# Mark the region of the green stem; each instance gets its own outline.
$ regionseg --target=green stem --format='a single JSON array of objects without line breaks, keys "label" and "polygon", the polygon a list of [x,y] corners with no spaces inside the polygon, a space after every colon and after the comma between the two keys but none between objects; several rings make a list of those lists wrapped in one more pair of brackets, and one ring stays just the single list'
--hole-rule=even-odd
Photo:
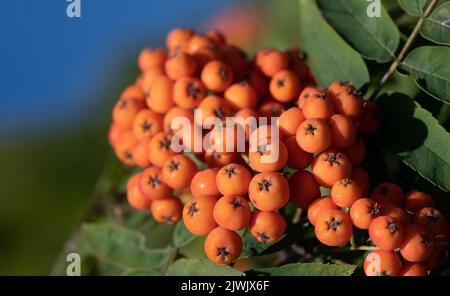
[{"label": "green stem", "polygon": [[405,57],[416,38],[419,33],[421,27],[426,18],[429,16],[436,4],[437,4],[438,0],[433,0],[426,9],[424,13],[420,17],[418,21],[411,34],[404,45],[399,54],[395,59],[387,71],[383,76],[378,85],[374,91],[369,98],[369,100],[374,100],[380,92],[381,90],[390,78],[395,72],[398,67]]}]

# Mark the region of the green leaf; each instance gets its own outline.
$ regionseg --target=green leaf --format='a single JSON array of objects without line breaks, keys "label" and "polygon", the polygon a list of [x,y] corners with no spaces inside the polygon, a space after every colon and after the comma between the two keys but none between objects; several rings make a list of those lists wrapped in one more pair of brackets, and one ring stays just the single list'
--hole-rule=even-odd
[{"label": "green leaf", "polygon": [[450,2],[447,2],[438,7],[432,12],[430,16],[426,18],[422,26],[421,27],[420,32],[424,38],[426,38],[436,43],[448,45],[450,44]]},{"label": "green leaf", "polygon": [[153,270],[163,265],[171,256],[171,248],[161,249],[147,249],[145,246],[145,237],[140,233],[117,225],[99,224],[84,224],[82,227],[82,234],[87,247],[94,256],[99,260],[118,267],[126,269],[138,269]]},{"label": "green leaf", "polygon": [[300,224],[295,224],[287,227],[285,234],[278,240],[274,242],[270,243],[262,243],[256,240],[250,232],[243,238],[244,248],[241,257],[247,257],[256,256],[270,254],[279,251],[289,246],[298,241],[303,233],[303,229]]},{"label": "green leaf", "polygon": [[[398,0],[398,2],[401,8],[409,14],[413,16],[420,17],[431,2],[433,0]],[[449,0],[440,0],[437,5],[439,5],[448,1]]]},{"label": "green leaf", "polygon": [[400,40],[400,33],[397,27],[383,6],[381,6],[381,13],[380,17],[368,17],[368,2],[359,0],[319,0],[318,3],[323,12],[325,17],[339,34],[343,36],[345,40],[366,58],[372,60],[382,63],[387,62],[393,59]]},{"label": "green leaf", "polygon": [[417,48],[408,55],[402,64],[402,68],[405,68],[411,75],[419,87],[424,91],[436,98],[446,102],[447,104],[450,103],[450,48],[441,46],[425,46]]},{"label": "green leaf", "polygon": [[292,263],[294,264],[289,264],[278,267],[255,269],[248,273],[251,275],[259,275],[282,276],[351,276],[354,272],[357,267],[356,265],[342,264],[332,264],[310,263]]},{"label": "green leaf", "polygon": [[378,101],[383,111],[383,127],[381,131],[381,144],[383,148],[399,157],[405,163],[431,182],[437,185],[446,191],[450,191],[450,135],[427,110],[422,108],[410,98],[401,94],[395,94],[390,96],[384,94]]},{"label": "green leaf", "polygon": [[171,276],[238,276],[243,275],[240,271],[225,265],[221,265],[215,264],[209,260],[199,259],[179,259],[172,264],[169,268],[167,274]]},{"label": "green leaf", "polygon": [[186,245],[192,241],[197,237],[189,231],[184,224],[185,223],[181,220],[182,221],[178,222],[175,228],[173,235],[173,242],[176,248],[177,247],[182,247]]},{"label": "green leaf", "polygon": [[369,81],[369,74],[366,66],[361,56],[342,39],[325,20],[315,2],[310,0],[299,0],[300,6],[300,12],[299,17],[301,48],[307,55],[307,62],[320,86],[327,86],[336,80],[349,81],[356,85],[359,88]]}]

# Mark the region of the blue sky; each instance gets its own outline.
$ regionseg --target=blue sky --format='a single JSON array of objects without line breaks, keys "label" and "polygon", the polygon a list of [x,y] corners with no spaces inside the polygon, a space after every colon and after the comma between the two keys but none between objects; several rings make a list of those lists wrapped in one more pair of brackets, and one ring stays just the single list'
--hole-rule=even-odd
[{"label": "blue sky", "polygon": [[116,82],[125,61],[135,57],[142,47],[153,45],[163,45],[165,35],[172,27],[183,26],[199,28],[206,18],[219,9],[229,5],[234,1],[206,0],[179,0],[163,1],[141,0],[81,0],[82,17],[78,19],[67,18],[66,9],[69,3],[64,0],[9,0],[2,2],[0,13],[0,103],[0,134],[12,134],[30,131],[48,130],[57,127],[73,124],[78,119],[88,115],[96,99],[111,93],[111,82]]}]

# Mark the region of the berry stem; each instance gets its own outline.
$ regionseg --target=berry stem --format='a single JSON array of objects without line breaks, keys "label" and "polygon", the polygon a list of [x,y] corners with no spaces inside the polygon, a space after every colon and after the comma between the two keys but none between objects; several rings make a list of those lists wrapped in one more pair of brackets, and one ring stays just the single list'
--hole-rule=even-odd
[{"label": "berry stem", "polygon": [[373,92],[369,98],[369,100],[374,100],[380,92],[381,90],[396,70],[405,57],[416,38],[419,33],[421,27],[426,18],[429,16],[433,9],[437,5],[438,0],[432,0],[432,1],[420,17],[410,36],[408,38],[406,42],[400,52],[398,56],[396,57],[391,65],[380,81],[378,85]]}]

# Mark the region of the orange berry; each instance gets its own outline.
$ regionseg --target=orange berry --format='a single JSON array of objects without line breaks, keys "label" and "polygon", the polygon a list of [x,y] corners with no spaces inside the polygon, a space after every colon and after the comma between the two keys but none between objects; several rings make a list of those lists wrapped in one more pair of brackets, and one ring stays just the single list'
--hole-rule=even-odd
[{"label": "orange berry", "polygon": [[169,77],[161,75],[157,77],[151,82],[146,100],[147,106],[155,112],[160,113],[165,113],[169,111],[174,105],[173,98],[173,87],[174,83]]},{"label": "orange berry", "polygon": [[278,173],[259,173],[253,177],[251,181],[249,186],[249,190],[248,194],[251,201],[256,208],[262,211],[275,211],[281,208],[286,205],[289,199],[289,186],[287,181],[285,177]]},{"label": "orange berry", "polygon": [[170,51],[174,51],[182,49],[186,47],[189,41],[194,34],[194,32],[190,29],[180,28],[176,28],[169,32],[167,36],[166,41],[166,46]]},{"label": "orange berry", "polygon": [[369,229],[370,223],[377,217],[381,215],[381,207],[374,200],[367,198],[360,198],[353,203],[350,209],[350,217],[352,221],[353,225],[360,229]]},{"label": "orange berry", "polygon": [[139,112],[134,119],[133,124],[132,130],[134,135],[136,139],[140,140],[144,138],[153,136],[159,132],[163,130],[163,119],[161,115],[154,112],[148,109],[144,109]]},{"label": "orange berry", "polygon": [[161,173],[163,181],[169,186],[174,189],[181,189],[185,188],[189,186],[194,176],[198,170],[196,165],[190,158],[183,154],[181,154],[172,156],[166,160],[162,168],[162,172]]},{"label": "orange berry", "polygon": [[207,63],[204,67],[201,73],[201,80],[205,85],[207,89],[216,92],[222,92],[226,90],[230,86],[233,81],[234,76],[232,70],[230,66],[218,60],[214,60]]},{"label": "orange berry", "polygon": [[154,218],[157,222],[168,224],[174,224],[178,222],[181,218],[182,214],[183,206],[179,198],[175,197],[167,197],[167,198],[155,200],[152,202],[151,209],[152,214]]},{"label": "orange berry", "polygon": [[400,271],[400,275],[403,276],[428,276],[428,272],[426,267],[424,264],[418,263],[407,263],[403,265]]},{"label": "orange berry", "polygon": [[393,218],[388,216],[381,216],[374,219],[371,223],[369,227],[369,234],[372,241],[376,246],[382,250],[388,251],[393,250],[399,247],[402,241],[404,233],[404,229],[402,224],[397,221]]},{"label": "orange berry", "polygon": [[332,142],[333,147],[343,149],[350,147],[354,143],[356,139],[357,133],[356,129],[351,119],[344,115],[339,114],[335,114],[330,118],[328,122],[330,127]]},{"label": "orange berry", "polygon": [[142,90],[141,89],[143,97],[140,99],[145,100],[146,96],[151,86],[152,81],[159,76],[163,75],[164,76],[165,75],[165,71],[163,66],[155,66],[145,70],[138,78],[136,82]]},{"label": "orange berry", "polygon": [[202,171],[198,171],[194,176],[191,182],[190,188],[193,196],[195,197],[207,195],[205,196],[212,196],[216,197],[220,196],[220,192],[217,188],[216,181],[216,177],[218,169],[214,168],[210,168]]},{"label": "orange berry", "polygon": [[165,69],[167,76],[173,80],[177,80],[185,76],[193,76],[197,69],[197,63],[194,57],[186,53],[180,52],[174,55],[170,56],[167,60],[165,64]]},{"label": "orange berry", "polygon": [[372,250],[366,257],[364,263],[364,271],[367,276],[397,276],[400,274],[401,262],[399,256],[393,251]]},{"label": "orange berry", "polygon": [[167,55],[163,48],[159,48],[153,49],[145,48],[147,49],[143,49],[139,55],[138,62],[139,67],[142,72],[143,72],[148,69],[157,66],[163,66],[167,58]]},{"label": "orange berry", "polygon": [[347,178],[351,177],[352,167],[350,161],[344,154],[331,150],[323,152],[316,156],[312,164],[312,172],[315,177],[317,181],[320,185],[325,187],[330,188],[338,181]]},{"label": "orange berry", "polygon": [[197,118],[194,118],[197,125],[202,126],[211,118],[217,117],[222,120],[231,115],[231,110],[229,106],[225,100],[218,96],[212,95],[205,97],[203,101],[199,104],[198,109],[202,112],[201,116],[197,116]]},{"label": "orange berry", "polygon": [[218,189],[221,194],[226,195],[237,195],[242,196],[247,194],[249,186],[252,176],[247,168],[241,165],[235,163],[231,163],[222,167],[218,172],[216,176],[216,184]]},{"label": "orange berry", "polygon": [[327,149],[330,145],[332,140],[330,128],[326,122],[320,119],[307,119],[300,124],[297,129],[296,134],[296,139],[299,146],[301,148],[305,151],[311,153],[318,153],[323,151]]},{"label": "orange berry", "polygon": [[281,169],[286,165],[288,156],[288,152],[286,146],[283,142],[279,141],[273,141],[272,138],[265,138],[267,139],[262,139],[258,142],[250,142],[249,163],[253,169],[259,172],[273,172],[277,171]]},{"label": "orange berry", "polygon": [[114,146],[114,150],[117,157],[122,163],[129,165],[133,165],[135,164],[133,160],[133,152],[137,143],[136,139],[131,131],[125,131],[120,137]]},{"label": "orange berry", "polygon": [[224,228],[235,231],[240,230],[248,226],[250,222],[251,212],[249,204],[243,197],[239,196],[231,195],[227,195],[229,196],[224,196],[219,199],[216,204],[213,212],[214,218],[218,225]]},{"label": "orange berry", "polygon": [[178,131],[183,128],[180,126],[174,129],[173,130],[171,126],[173,121],[177,118],[186,118],[192,125],[194,121],[194,115],[192,111],[193,110],[188,110],[177,106],[172,108],[164,115],[163,122],[164,131],[168,132],[173,131]]},{"label": "orange berry", "polygon": [[430,233],[421,226],[412,224],[406,227],[405,233],[402,242],[400,246],[400,252],[403,257],[410,262],[421,262],[425,261],[429,257],[430,257],[433,251],[434,240]]},{"label": "orange berry", "polygon": [[304,118],[303,113],[300,108],[294,107],[291,108],[283,112],[282,113],[279,118],[279,125],[280,131],[283,135],[287,137],[291,136],[295,136],[296,134],[297,129],[300,124],[305,121],[305,116]]},{"label": "orange berry", "polygon": [[133,85],[128,86],[122,93],[120,97],[122,99],[134,99],[140,101],[146,100],[145,99],[145,94],[144,90],[140,85],[136,84],[131,84]]},{"label": "orange berry", "polygon": [[136,165],[140,167],[145,168],[151,165],[150,158],[149,160],[149,155],[148,144],[150,140],[150,138],[145,138],[141,140],[136,144],[132,153],[133,157],[133,161]]},{"label": "orange berry", "polygon": [[220,168],[226,165],[233,163],[241,162],[243,160],[242,159],[239,153],[235,152],[218,152],[211,149],[205,152],[203,161],[211,168]]},{"label": "orange berry", "polygon": [[369,181],[369,177],[367,171],[359,167],[353,167],[352,172],[351,179],[355,180],[355,182],[359,184],[363,194],[364,195],[366,196],[368,192]]},{"label": "orange berry", "polygon": [[202,100],[205,96],[206,92],[205,86],[203,84],[199,79],[191,77],[180,77],[175,83],[173,89],[173,99],[176,104],[181,107],[187,109],[193,109],[199,105]]},{"label": "orange berry", "polygon": [[311,224],[315,226],[317,222],[319,216],[324,212],[328,210],[340,210],[340,207],[336,205],[333,201],[331,197],[324,196],[315,200],[309,205],[308,210],[308,219]]},{"label": "orange berry", "polygon": [[209,39],[213,41],[216,46],[222,46],[226,44],[226,39],[224,34],[216,30],[212,30],[210,31],[209,31],[205,34]]},{"label": "orange berry", "polygon": [[[359,119],[363,113],[364,109],[364,101],[361,96],[360,92],[357,91],[353,86],[349,84],[344,83],[341,86],[331,87],[330,91],[334,92],[334,104],[336,113],[348,116],[353,120]],[[335,91],[332,90],[335,89]]]},{"label": "orange berry", "polygon": [[204,48],[208,48],[214,46],[214,42],[207,37],[208,36],[195,35],[190,38],[190,39],[187,45],[186,49],[188,53],[193,54],[200,49]]},{"label": "orange berry", "polygon": [[324,91],[319,93],[312,93],[310,97],[305,101],[302,108],[304,116],[308,119],[316,118],[321,119],[326,121],[329,120],[334,113],[333,101],[331,93],[327,92],[328,91]]},{"label": "orange berry", "polygon": [[161,132],[152,137],[149,143],[149,159],[155,166],[162,167],[164,163],[167,159],[175,154],[171,147],[172,137],[171,133],[165,132]]},{"label": "orange berry", "polygon": [[301,92],[298,98],[297,104],[300,109],[303,109],[305,101],[310,98],[314,95],[319,95],[319,94],[324,92],[325,90],[310,86],[306,86]]},{"label": "orange berry", "polygon": [[348,215],[339,210],[328,209],[326,210],[318,216],[315,227],[315,232],[316,236],[320,242],[328,246],[340,246],[345,244],[349,241],[352,234],[352,224]]},{"label": "orange berry", "polygon": [[300,83],[296,75],[292,71],[286,70],[282,70],[274,75],[271,79],[269,89],[270,87],[270,92],[274,99],[283,103],[291,102],[298,97],[301,87]]},{"label": "orange berry", "polygon": [[268,243],[276,241],[284,234],[286,228],[286,224],[285,220],[283,216],[276,212],[263,212],[257,211],[252,214],[249,228],[252,235],[259,241],[263,243]]},{"label": "orange berry", "polygon": [[405,195],[404,204],[405,208],[410,212],[415,213],[421,209],[427,207],[435,207],[435,203],[433,199],[429,194],[415,190],[411,191]]},{"label": "orange berry", "polygon": [[256,53],[255,61],[256,65],[261,71],[265,75],[269,77],[273,76],[280,71],[288,68],[288,59],[286,54],[278,50],[274,49],[263,49]]},{"label": "orange berry", "polygon": [[130,206],[136,209],[141,210],[147,210],[151,209],[152,201],[144,197],[139,188],[139,183],[140,173],[134,175],[128,180],[127,187],[127,199]]},{"label": "orange berry", "polygon": [[123,129],[129,129],[132,127],[134,119],[139,112],[144,108],[144,103],[140,100],[129,98],[123,98],[118,100],[113,109],[112,115],[114,123]]},{"label": "orange berry", "polygon": [[355,201],[364,196],[360,186],[353,179],[346,178],[334,183],[331,192],[331,196],[335,204],[342,208],[350,207]]},{"label": "orange berry", "polygon": [[208,196],[201,196],[192,198],[189,202],[185,204],[183,211],[183,220],[186,227],[190,232],[198,236],[206,235],[211,231],[216,228],[217,224],[214,218],[213,213],[214,207],[217,201],[216,197]]},{"label": "orange berry", "polygon": [[204,247],[205,253],[208,258],[215,263],[222,264],[230,264],[239,257],[242,251],[243,245],[241,237],[235,232],[221,227],[217,227],[209,233],[205,241]]},{"label": "orange berry", "polygon": [[279,117],[286,109],[284,105],[276,101],[266,101],[259,106],[258,111],[259,112],[261,117],[267,117],[269,120],[270,123],[272,117]]},{"label": "orange berry", "polygon": [[224,94],[225,99],[231,107],[237,110],[248,108],[254,108],[257,103],[257,94],[253,87],[245,81],[241,81],[243,82],[236,83],[227,88]]},{"label": "orange berry", "polygon": [[414,223],[419,225],[425,228],[426,230],[435,235],[441,233],[445,226],[446,220],[442,213],[438,210],[434,208],[430,207],[426,207],[417,211],[414,216]]},{"label": "orange berry", "polygon": [[362,137],[357,137],[353,144],[348,147],[343,151],[345,155],[349,158],[353,166],[354,165],[359,165],[363,162],[365,155],[365,143]]},{"label": "orange berry", "polygon": [[140,174],[139,185],[140,190],[144,196],[148,199],[153,200],[165,198],[171,196],[172,190],[168,185],[163,182],[160,168],[153,166],[147,168]]}]

